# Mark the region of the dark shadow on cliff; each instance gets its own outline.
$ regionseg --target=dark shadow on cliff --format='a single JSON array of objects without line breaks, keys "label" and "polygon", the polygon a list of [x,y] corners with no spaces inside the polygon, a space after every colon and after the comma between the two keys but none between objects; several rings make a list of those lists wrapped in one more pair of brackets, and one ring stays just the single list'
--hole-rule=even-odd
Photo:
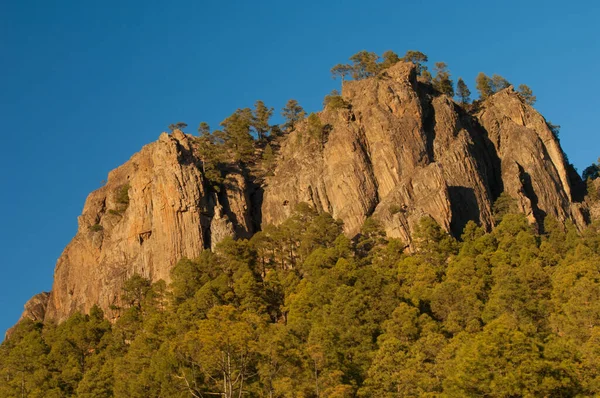
[{"label": "dark shadow on cliff", "polygon": [[450,224],[450,228],[453,235],[458,238],[462,235],[464,228],[469,221],[473,221],[479,224],[480,210],[474,190],[470,188],[459,186],[448,186],[448,192],[451,206],[452,216]]},{"label": "dark shadow on cliff", "polygon": [[523,187],[524,193],[530,201],[534,217],[536,221],[539,233],[542,234],[544,233],[544,220],[546,216],[546,212],[540,209],[538,206],[539,199],[533,187],[531,177],[524,169],[521,165],[517,163],[519,171],[520,177],[521,182]]},{"label": "dark shadow on cliff", "polygon": [[457,105],[455,108],[459,114],[461,124],[469,133],[473,141],[473,147],[471,148],[476,157],[479,173],[485,180],[492,205],[504,190],[502,175],[501,159],[499,157],[495,146],[489,137],[489,133],[479,122],[476,117],[469,113],[463,108]]},{"label": "dark shadow on cliff", "polygon": [[435,111],[431,101],[435,95],[439,95],[435,89],[429,84],[418,82],[416,87],[416,91],[418,96],[422,111],[422,119],[423,131],[426,141],[426,149],[429,162],[435,162],[434,145],[436,136],[435,127],[436,123],[435,118]]}]

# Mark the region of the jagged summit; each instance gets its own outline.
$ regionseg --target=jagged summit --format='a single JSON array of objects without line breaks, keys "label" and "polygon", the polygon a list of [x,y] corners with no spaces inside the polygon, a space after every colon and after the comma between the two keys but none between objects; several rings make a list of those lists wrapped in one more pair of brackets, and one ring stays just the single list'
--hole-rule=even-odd
[{"label": "jagged summit", "polygon": [[414,64],[398,63],[374,78],[344,83],[342,96],[350,105],[349,109],[325,109],[320,116],[329,133],[324,144],[298,145],[305,131],[301,128],[291,133],[282,148],[275,176],[267,180],[263,206],[263,222],[278,223],[288,216],[295,203],[303,201],[344,220],[346,231],[355,235],[367,216],[373,214],[383,222],[388,234],[410,242],[415,223],[425,215],[430,215],[447,230],[459,235],[467,221],[474,220],[488,228],[492,226],[492,204],[504,190],[517,200],[519,208],[534,222],[541,222],[547,213],[561,220],[573,219],[580,226],[586,222],[580,204],[574,203],[564,157],[558,143],[541,115],[523,101],[511,87],[499,92],[483,102],[475,115],[468,114],[449,97],[432,92],[429,85],[417,82]]},{"label": "jagged summit", "polygon": [[320,126],[317,133],[307,119],[298,124],[295,130],[281,138],[273,174],[257,180],[250,170],[230,164],[219,190],[210,189],[200,166],[201,161],[193,138],[177,130],[146,146],[126,163],[110,173],[106,185],[90,194],[79,219],[78,231],[57,262],[52,291],[49,296],[38,296],[47,301],[45,321],[62,321],[76,311],[87,312],[97,303],[110,319],[118,314],[111,309],[120,304],[121,285],[136,272],[153,280],[169,280],[169,270],[182,257],[194,258],[228,236],[248,238],[263,225],[283,223],[297,203],[307,202],[320,212],[328,212],[344,221],[346,234],[355,235],[366,218],[372,215],[381,221],[387,233],[409,244],[417,221],[424,216],[431,216],[445,229],[458,236],[469,219],[489,229],[493,226],[492,205],[502,192],[508,193],[533,223],[539,224],[547,214],[561,221],[571,220],[580,227],[587,223],[586,208],[574,198],[573,185],[581,182],[569,174],[562,150],[543,117],[529,105],[510,87],[483,101],[474,113],[467,112],[450,98],[436,92],[429,84],[418,81],[414,64],[400,62],[371,78],[344,82],[342,93],[345,106],[327,106],[319,115]]}]

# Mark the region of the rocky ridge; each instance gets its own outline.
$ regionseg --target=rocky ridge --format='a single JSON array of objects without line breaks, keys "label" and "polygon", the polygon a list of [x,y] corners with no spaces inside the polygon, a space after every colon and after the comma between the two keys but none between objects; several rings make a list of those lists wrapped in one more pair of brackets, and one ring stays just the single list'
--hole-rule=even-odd
[{"label": "rocky ridge", "polygon": [[208,189],[202,173],[193,138],[177,130],[146,146],[126,163],[110,173],[106,185],[91,193],[78,220],[78,231],[57,262],[52,292],[27,304],[23,316],[36,320],[62,321],[75,311],[87,312],[97,303],[111,319],[119,315],[112,309],[120,305],[119,292],[124,281],[136,272],[153,280],[169,280],[169,271],[179,258],[196,258],[202,250],[210,249],[227,236],[248,238],[263,225],[280,223],[290,215],[296,204],[305,202],[344,221],[346,234],[355,236],[366,218],[372,215],[380,220],[389,236],[400,238],[409,245],[418,219],[429,215],[447,230],[458,236],[467,222],[472,219],[488,229],[493,226],[492,205],[502,192],[508,193],[532,222],[539,226],[547,214],[583,227],[588,221],[587,209],[577,192],[580,180],[570,172],[559,144],[542,116],[530,106],[510,87],[482,102],[475,113],[468,113],[448,97],[435,92],[430,85],[418,81],[414,65],[400,62],[372,78],[344,83],[342,95],[349,106],[343,109],[327,107],[319,114],[323,130],[316,138],[305,121],[282,139],[274,173],[257,186],[251,173],[232,164],[218,193]]}]

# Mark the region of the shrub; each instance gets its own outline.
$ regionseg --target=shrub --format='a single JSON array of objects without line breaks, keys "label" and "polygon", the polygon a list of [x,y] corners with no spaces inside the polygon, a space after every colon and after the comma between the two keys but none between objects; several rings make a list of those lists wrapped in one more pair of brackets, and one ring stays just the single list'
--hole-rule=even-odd
[{"label": "shrub", "polygon": [[130,187],[129,183],[127,183],[117,188],[116,195],[116,200],[119,204],[127,206],[129,203],[129,197],[128,192]]},{"label": "shrub", "polygon": [[403,212],[403,210],[402,206],[395,204],[394,204],[389,207],[389,211],[391,215],[394,215],[398,213]]},{"label": "shrub", "polygon": [[349,103],[343,99],[337,90],[333,90],[330,94],[326,95],[323,102],[324,106],[333,109],[345,109],[349,107]]},{"label": "shrub", "polygon": [[98,232],[103,230],[103,226],[97,223],[91,226],[90,226],[89,230],[93,232]]}]

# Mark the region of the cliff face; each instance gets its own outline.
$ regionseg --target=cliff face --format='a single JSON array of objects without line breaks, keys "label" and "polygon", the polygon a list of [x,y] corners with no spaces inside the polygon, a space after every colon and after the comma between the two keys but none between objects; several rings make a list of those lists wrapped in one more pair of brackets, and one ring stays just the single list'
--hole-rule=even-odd
[{"label": "cliff face", "polygon": [[351,235],[356,234],[367,216],[373,215],[382,221],[387,233],[410,244],[412,232],[418,220],[425,215],[431,216],[444,228],[458,235],[468,220],[473,220],[487,228],[493,226],[492,205],[501,192],[505,191],[516,200],[521,210],[534,222],[540,223],[545,215],[552,215],[563,221],[571,218],[580,226],[586,222],[580,204],[574,203],[564,157],[558,143],[541,115],[523,101],[511,87],[496,94],[484,102],[476,116],[468,115],[448,97],[434,93],[429,86],[418,83],[413,64],[398,63],[375,78],[346,82],[341,96],[350,104],[349,109],[326,109],[319,115],[329,134],[323,142],[311,141],[305,144],[308,126],[304,125],[293,132],[282,146],[275,175],[267,180],[264,195],[263,222],[277,224],[288,216],[296,203],[303,201],[344,220],[346,231]]},{"label": "cliff face", "polygon": [[127,162],[110,173],[106,185],[89,195],[79,220],[79,231],[58,259],[51,295],[36,298],[22,316],[38,320],[62,321],[75,311],[87,312],[95,304],[99,304],[109,318],[116,316],[110,308],[121,305],[119,297],[124,280],[137,273],[154,280],[169,280],[170,268],[182,257],[194,258],[228,236],[251,237],[257,226],[280,223],[288,217],[297,203],[306,202],[343,220],[347,234],[356,235],[367,216],[380,219],[390,237],[400,237],[408,245],[418,220],[427,214],[432,217],[444,228],[458,236],[469,219],[487,228],[493,226],[492,205],[501,192],[507,192],[532,222],[539,225],[547,214],[564,221],[573,220],[579,227],[587,222],[585,206],[575,201],[563,153],[543,117],[527,104],[509,87],[481,103],[475,115],[468,114],[448,97],[434,92],[431,86],[418,82],[413,64],[398,63],[376,77],[344,84],[342,95],[349,107],[341,109],[326,108],[319,116],[323,128],[317,132],[306,120],[282,140],[274,172],[257,191],[246,173],[232,165],[218,194],[207,192],[193,139],[177,130],[172,135],[162,134],[157,142],[147,145]]},{"label": "cliff face", "polygon": [[[207,194],[192,143],[189,137],[176,130],[172,135],[162,134],[157,142],[147,145],[127,162],[109,174],[106,185],[89,195],[78,221],[78,233],[65,249],[56,265],[53,287],[49,299],[45,320],[62,321],[76,310],[86,312],[97,303],[110,318],[113,314],[111,306],[120,304],[119,297],[123,281],[136,273],[154,280],[169,280],[169,271],[176,261],[182,257],[195,258],[201,251],[214,245],[216,241],[236,233],[240,236],[252,232],[245,195],[247,188],[243,180],[233,170],[227,180],[227,188],[222,195]],[[223,208],[223,202],[227,203],[227,212]]]}]

